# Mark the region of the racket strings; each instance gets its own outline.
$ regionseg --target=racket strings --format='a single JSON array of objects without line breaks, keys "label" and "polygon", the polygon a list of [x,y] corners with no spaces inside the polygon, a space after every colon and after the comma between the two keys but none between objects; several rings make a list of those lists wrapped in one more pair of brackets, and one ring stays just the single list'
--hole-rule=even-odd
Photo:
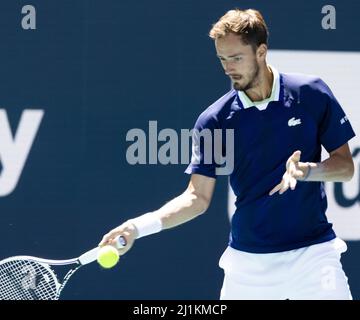
[{"label": "racket strings", "polygon": [[51,270],[49,266],[32,261],[26,260],[13,260],[2,263],[0,266],[0,300],[53,300],[57,298],[57,290],[59,286],[55,273]]}]

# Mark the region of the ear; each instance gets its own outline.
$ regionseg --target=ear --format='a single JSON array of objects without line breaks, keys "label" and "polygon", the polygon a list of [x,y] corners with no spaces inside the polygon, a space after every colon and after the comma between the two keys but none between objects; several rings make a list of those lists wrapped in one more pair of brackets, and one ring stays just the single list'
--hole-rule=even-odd
[{"label": "ear", "polygon": [[267,46],[265,44],[261,44],[257,49],[256,56],[257,54],[257,59],[260,61],[264,61],[266,60],[267,50]]}]

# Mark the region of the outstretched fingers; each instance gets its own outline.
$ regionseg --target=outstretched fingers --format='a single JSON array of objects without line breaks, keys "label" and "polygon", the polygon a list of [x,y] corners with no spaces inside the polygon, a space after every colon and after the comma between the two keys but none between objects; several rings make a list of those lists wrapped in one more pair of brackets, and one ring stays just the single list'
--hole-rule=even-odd
[{"label": "outstretched fingers", "polygon": [[277,192],[282,188],[282,182],[280,183],[272,189],[269,193],[270,197],[271,196]]}]

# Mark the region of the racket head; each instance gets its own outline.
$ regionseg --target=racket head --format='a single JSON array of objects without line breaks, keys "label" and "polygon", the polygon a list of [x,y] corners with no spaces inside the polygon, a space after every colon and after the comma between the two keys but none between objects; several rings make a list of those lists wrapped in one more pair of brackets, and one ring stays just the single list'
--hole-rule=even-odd
[{"label": "racket head", "polygon": [[10,257],[0,262],[0,300],[57,300],[59,295],[58,293],[61,286],[55,273],[49,265],[36,261],[36,258],[32,259],[27,259],[20,257]]},{"label": "racket head", "polygon": [[[46,259],[30,256],[14,256],[0,261],[0,300],[58,300],[63,289],[69,279],[79,268],[96,260],[99,246],[84,253],[77,258],[62,260],[54,260]],[[60,283],[56,274],[50,265],[61,266],[73,264],[76,265],[68,271],[63,279],[62,283]],[[121,236],[117,237],[116,248],[123,248],[126,244],[126,240]]]}]

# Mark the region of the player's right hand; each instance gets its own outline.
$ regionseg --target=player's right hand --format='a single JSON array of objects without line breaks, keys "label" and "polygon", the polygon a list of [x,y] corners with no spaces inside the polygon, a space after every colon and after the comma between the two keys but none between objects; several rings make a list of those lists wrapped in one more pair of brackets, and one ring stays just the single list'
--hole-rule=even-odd
[{"label": "player's right hand", "polygon": [[[118,249],[120,255],[122,255],[129,251],[133,245],[134,242],[137,237],[137,231],[135,227],[130,221],[127,221],[122,224],[108,232],[108,233],[104,235],[100,243],[99,244],[100,247],[106,245],[111,245],[115,247]],[[116,241],[116,236],[121,236],[125,238],[126,242],[126,243],[125,247],[121,248],[117,248]]]}]

